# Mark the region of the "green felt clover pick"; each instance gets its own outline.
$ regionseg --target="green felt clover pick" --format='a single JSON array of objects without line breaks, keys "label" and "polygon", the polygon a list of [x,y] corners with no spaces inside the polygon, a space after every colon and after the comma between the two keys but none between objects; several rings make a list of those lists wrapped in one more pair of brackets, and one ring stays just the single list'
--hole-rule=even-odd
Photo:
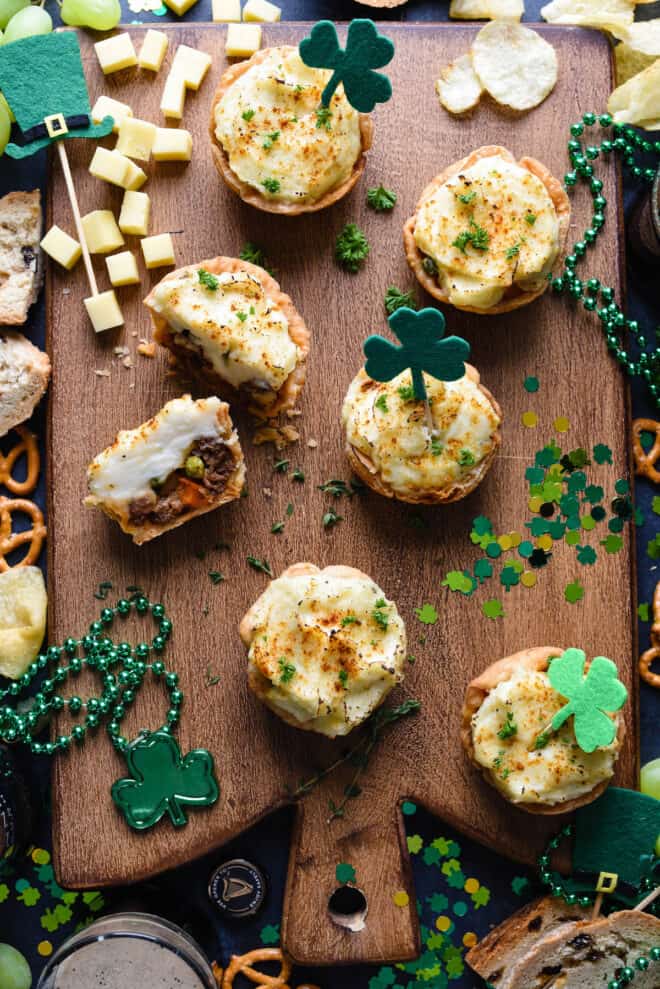
[{"label": "green felt clover pick", "polygon": [[374,70],[388,64],[394,55],[394,44],[390,39],[378,33],[376,26],[370,19],[354,19],[349,25],[345,50],[341,48],[335,26],[331,21],[323,20],[314,25],[309,36],[300,42],[299,51],[302,61],[309,67],[331,69],[333,73],[322,94],[322,105],[328,107],[335,89],[342,83],[348,101],[357,111],[365,113],[371,112],[376,104],[387,102],[393,93],[389,77]]},{"label": "green felt clover pick", "polygon": [[167,812],[173,825],[179,827],[188,823],[184,807],[198,808],[212,805],[218,799],[219,791],[214,774],[212,755],[206,750],[197,748],[182,758],[177,740],[164,729],[143,734],[130,744],[125,754],[129,770],[133,778],[120,779],[112,785],[112,799],[123,814],[130,827],[141,830],[153,827]]},{"label": "green felt clover pick", "polygon": [[388,324],[401,342],[400,347],[378,335],[370,335],[362,346],[366,357],[365,371],[372,379],[382,382],[391,380],[407,368],[411,369],[415,399],[428,401],[423,375],[423,371],[439,380],[453,381],[465,376],[465,364],[470,352],[470,345],[463,339],[454,335],[443,339],[445,328],[445,319],[441,312],[433,308],[427,308],[417,311],[403,306],[389,317]]},{"label": "green felt clover pick", "polygon": [[577,743],[584,752],[591,753],[597,748],[611,744],[616,734],[616,724],[605,712],[613,713],[621,708],[627,699],[627,690],[618,678],[616,665],[610,660],[601,656],[595,657],[584,675],[586,655],[581,649],[569,648],[562,655],[551,661],[548,671],[548,676],[552,687],[568,701],[552,718],[552,729],[556,731],[572,714],[574,718],[574,732]]}]

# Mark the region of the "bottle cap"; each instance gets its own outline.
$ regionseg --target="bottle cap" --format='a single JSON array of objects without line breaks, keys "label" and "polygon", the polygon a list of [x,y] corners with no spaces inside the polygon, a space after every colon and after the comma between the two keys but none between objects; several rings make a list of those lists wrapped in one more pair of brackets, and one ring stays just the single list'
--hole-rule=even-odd
[{"label": "bottle cap", "polygon": [[263,904],[266,893],[266,883],[264,875],[258,867],[246,860],[237,858],[226,861],[217,867],[212,874],[209,881],[208,894],[212,902],[227,919],[241,919],[255,916]]}]

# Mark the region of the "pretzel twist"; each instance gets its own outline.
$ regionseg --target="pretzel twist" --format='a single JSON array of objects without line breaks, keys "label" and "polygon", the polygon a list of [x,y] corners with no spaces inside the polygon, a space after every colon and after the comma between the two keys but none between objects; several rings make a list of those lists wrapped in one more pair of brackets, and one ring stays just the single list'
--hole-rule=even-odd
[{"label": "pretzel twist", "polygon": [[[265,947],[253,950],[241,956],[233,955],[224,973],[222,984],[222,989],[232,989],[235,977],[240,974],[259,987],[269,987],[269,989],[289,989],[288,980],[291,973],[291,963],[284,955],[280,948],[271,948]],[[280,973],[276,976],[272,976],[254,969],[252,964],[261,962],[280,962]]]},{"label": "pretzel twist", "polygon": [[[36,488],[40,470],[40,458],[36,436],[24,426],[20,425],[14,428],[20,437],[19,442],[4,456],[0,453],[0,481],[12,494],[22,496],[30,493]],[[26,456],[27,466],[26,477],[24,481],[19,481],[13,477],[13,470],[16,463],[23,454]]]},{"label": "pretzel twist", "polygon": [[660,581],[656,586],[653,598],[653,623],[650,633],[650,647],[641,656],[639,660],[639,671],[642,678],[653,687],[660,688],[660,674],[652,671],[651,666],[653,662],[660,659]]},{"label": "pretzel twist", "polygon": [[[646,477],[654,483],[660,483],[660,470],[656,465],[660,459],[660,422],[649,419],[635,419],[632,425],[633,447],[633,454],[636,466],[636,473]],[[641,442],[641,435],[644,431],[654,434],[654,441],[650,450],[644,451]]]},{"label": "pretzel twist", "polygon": [[[21,498],[11,499],[0,495],[0,572],[4,572],[12,568],[6,559],[9,554],[20,547],[28,545],[27,553],[14,567],[33,565],[37,563],[47,532],[43,515],[39,507],[32,501]],[[13,532],[12,517],[14,512],[19,512],[29,517],[32,523],[31,528],[18,532]]]}]

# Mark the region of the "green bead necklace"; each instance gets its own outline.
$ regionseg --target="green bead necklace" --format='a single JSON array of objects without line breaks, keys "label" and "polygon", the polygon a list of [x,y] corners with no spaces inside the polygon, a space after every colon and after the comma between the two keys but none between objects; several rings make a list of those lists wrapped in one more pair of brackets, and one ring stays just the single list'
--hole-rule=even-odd
[{"label": "green bead necklace", "polygon": [[[114,608],[105,607],[82,639],[67,638],[61,646],[51,646],[35,660],[20,678],[0,691],[0,742],[27,745],[34,755],[52,756],[84,741],[86,734],[104,725],[114,748],[126,758],[132,778],[119,780],[112,786],[112,797],[130,826],[140,830],[153,826],[166,812],[177,827],[187,822],[183,806],[207,806],[217,801],[218,793],[211,756],[205,749],[195,750],[183,758],[172,733],[179,719],[183,697],[177,673],[168,671],[159,656],[165,649],[173,628],[162,604],[153,604],[141,593],[129,599],[120,599]],[[169,697],[169,707],[164,725],[155,732],[142,731],[135,740],[129,741],[120,734],[120,725],[148,674],[164,684]],[[127,618],[134,609],[139,618],[151,614],[158,630],[150,643],[143,641],[134,646],[126,642],[114,643],[107,634],[117,616]],[[69,678],[77,677],[85,667],[102,675],[103,688],[100,696],[83,700],[77,695],[65,697],[56,692]],[[37,741],[45,715],[66,709],[73,715],[84,713],[84,719],[53,741]],[[22,713],[8,702],[25,700],[35,677],[48,671],[27,712]]]},{"label": "green bead necklace", "polygon": [[[568,142],[568,153],[573,168],[564,177],[565,188],[569,191],[581,180],[588,184],[593,202],[594,212],[589,226],[564,259],[564,274],[551,280],[552,291],[558,294],[564,294],[582,305],[588,311],[595,312],[602,324],[608,349],[628,375],[641,377],[646,383],[654,402],[660,409],[660,327],[655,330],[655,346],[647,350],[648,342],[637,321],[627,318],[621,308],[614,300],[614,290],[593,277],[582,281],[576,274],[577,267],[597,238],[605,222],[606,199],[602,194],[603,182],[594,175],[593,162],[601,156],[620,155],[624,164],[635,178],[652,184],[656,173],[655,169],[637,164],[635,152],[660,155],[660,141],[647,141],[631,127],[613,123],[611,115],[588,112],[570,128],[571,138]],[[606,138],[599,144],[584,145],[581,139],[586,129],[597,125],[608,132],[611,128],[612,139]],[[625,332],[629,333],[640,349],[636,360],[620,339]]]}]

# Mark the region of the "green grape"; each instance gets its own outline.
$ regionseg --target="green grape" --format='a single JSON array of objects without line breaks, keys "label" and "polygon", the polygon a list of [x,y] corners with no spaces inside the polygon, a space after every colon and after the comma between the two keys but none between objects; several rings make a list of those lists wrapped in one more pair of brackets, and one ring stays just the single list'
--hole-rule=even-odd
[{"label": "green grape", "polygon": [[[640,774],[640,789],[642,793],[660,800],[660,758],[656,758],[642,766]],[[655,850],[656,855],[660,855],[660,834],[656,843]]]},{"label": "green grape", "polygon": [[0,989],[30,989],[32,982],[30,967],[22,954],[8,944],[0,944]]},{"label": "green grape", "polygon": [[3,154],[10,137],[11,121],[9,114],[0,101],[0,155]]},{"label": "green grape", "polygon": [[4,30],[11,18],[20,10],[28,6],[31,0],[0,0],[0,29]]},{"label": "green grape", "polygon": [[46,10],[38,6],[30,5],[15,13],[10,20],[5,30],[3,44],[7,44],[25,38],[36,35],[49,34],[53,29],[53,23],[51,17]]},{"label": "green grape", "polygon": [[64,23],[71,26],[88,27],[100,31],[106,31],[112,29],[119,23],[121,16],[121,9],[119,0],[63,0],[60,12],[61,17]]},{"label": "green grape", "polygon": [[[0,90],[0,105],[8,112],[9,118],[12,123],[15,122],[15,117],[3,93]],[[2,38],[2,32],[0,32],[0,46],[3,43]]]}]

